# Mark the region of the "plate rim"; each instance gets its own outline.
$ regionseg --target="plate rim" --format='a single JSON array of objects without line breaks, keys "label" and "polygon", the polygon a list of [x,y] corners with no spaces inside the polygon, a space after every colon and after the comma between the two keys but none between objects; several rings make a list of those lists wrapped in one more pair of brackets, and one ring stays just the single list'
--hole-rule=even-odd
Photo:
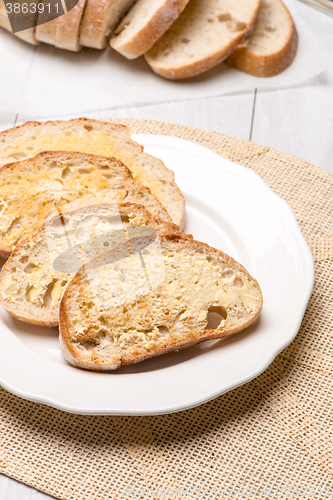
[{"label": "plate rim", "polygon": [[52,407],[72,414],[85,415],[108,415],[137,416],[160,415],[184,411],[201,405],[214,399],[219,396],[239,387],[254,379],[266,370],[282,350],[286,348],[294,339],[298,332],[313,289],[315,278],[315,269],[313,256],[298,223],[296,216],[288,203],[270,188],[260,175],[248,168],[226,158],[207,147],[195,142],[169,135],[155,134],[132,134],[132,139],[147,146],[148,142],[159,145],[162,140],[163,145],[177,144],[181,150],[185,150],[203,157],[207,160],[207,156],[211,158],[214,164],[222,160],[224,165],[219,165],[219,169],[229,165],[229,169],[232,168],[232,175],[236,174],[242,178],[247,177],[254,183],[256,189],[269,195],[279,205],[283,208],[283,214],[279,216],[284,220],[288,216],[288,224],[294,225],[294,231],[298,232],[298,242],[303,253],[303,257],[307,265],[308,277],[308,286],[297,316],[294,321],[292,332],[281,344],[281,340],[269,353],[262,354],[260,358],[261,362],[257,369],[252,371],[245,376],[236,384],[231,382],[225,389],[215,391],[209,395],[203,395],[191,404],[186,403],[153,410],[145,409],[136,410],[120,409],[94,409],[71,406],[62,403],[56,398],[39,396],[33,392],[22,390],[4,379],[0,369],[0,385],[6,390],[22,399]]}]

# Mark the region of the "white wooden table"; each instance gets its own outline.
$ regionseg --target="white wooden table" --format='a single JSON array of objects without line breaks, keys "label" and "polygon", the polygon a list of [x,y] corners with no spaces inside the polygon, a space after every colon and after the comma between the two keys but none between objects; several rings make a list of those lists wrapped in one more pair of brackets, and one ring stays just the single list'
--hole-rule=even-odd
[{"label": "white wooden table", "polygon": [[[299,14],[316,30],[318,38],[325,43],[325,54],[327,70],[324,74],[305,84],[296,88],[273,91],[254,91],[250,93],[189,101],[175,102],[119,109],[108,112],[109,116],[158,120],[207,129],[254,141],[292,154],[333,173],[333,18],[300,3]],[[51,498],[0,474],[0,500],[46,500]],[[21,115],[19,110],[15,113],[4,113],[0,111],[0,128],[11,127],[34,117]]]}]

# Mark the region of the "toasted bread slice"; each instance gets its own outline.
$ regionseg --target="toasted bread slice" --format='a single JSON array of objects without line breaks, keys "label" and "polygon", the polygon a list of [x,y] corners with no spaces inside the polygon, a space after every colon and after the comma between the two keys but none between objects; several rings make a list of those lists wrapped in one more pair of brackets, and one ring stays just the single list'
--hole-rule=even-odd
[{"label": "toasted bread slice", "polygon": [[[15,33],[13,34],[17,37],[33,45],[38,45],[39,41],[36,38],[36,28],[34,27],[29,29]],[[6,10],[5,5],[3,0],[0,0],[0,27],[1,27],[12,33],[12,30]],[[34,25],[36,21],[37,17],[37,10],[36,13],[29,13],[29,17],[31,18],[32,25]]]},{"label": "toasted bread slice", "polygon": [[79,40],[80,36],[80,27],[83,14],[86,3],[86,0],[79,0],[76,6],[69,11],[58,19],[56,34],[56,47],[64,49],[71,51],[78,52],[82,47]]},{"label": "toasted bread slice", "polygon": [[[239,264],[226,254],[179,233],[160,237],[160,281],[155,280],[158,258],[156,254],[144,255],[145,268],[140,270],[140,258],[135,254],[113,263],[112,252],[101,257],[98,265],[88,267],[76,274],[66,290],[60,305],[60,345],[66,360],[74,366],[97,371],[117,369],[120,365],[132,364],[157,355],[192,345],[206,340],[224,338],[249,326],[258,316],[262,307],[262,293],[256,280]],[[206,329],[209,313],[220,315],[218,326],[214,329]]]},{"label": "toasted bread slice", "polygon": [[298,40],[298,35],[290,13],[281,0],[262,0],[258,18],[253,32],[250,38],[244,43],[237,46],[235,50],[226,60],[229,65],[234,67],[241,71],[257,77],[270,77],[278,74],[285,70],[293,61],[297,52]]},{"label": "toasted bread slice", "polygon": [[[83,251],[85,242],[94,241],[99,245],[90,245],[87,252],[82,257],[86,262],[109,249],[112,236],[128,226],[148,226],[155,229],[159,235],[176,232],[177,227],[151,215],[143,206],[128,203],[120,205],[102,203],[81,208],[50,219],[28,240],[17,246],[0,273],[0,304],[13,316],[27,323],[45,326],[56,326],[58,322],[60,301],[67,285],[81,265],[75,268],[76,262],[72,262],[73,268],[68,270],[68,263],[70,259],[66,254],[70,245],[74,249],[80,244]],[[63,252],[66,259],[63,269],[55,264]]]},{"label": "toasted bread slice", "polygon": [[167,212],[154,195],[150,193],[149,189],[134,183],[131,172],[125,165],[115,158],[74,152],[43,152],[30,159],[6,165],[0,171],[0,256],[7,256],[11,254],[20,240],[30,238],[32,234],[42,226],[51,213],[59,209],[66,210],[65,205],[76,200],[75,208],[79,205],[91,204],[91,197],[85,197],[101,191],[107,193],[103,201],[111,200],[120,203],[128,202],[142,204],[152,213],[159,216],[167,222],[172,222]]},{"label": "toasted bread slice", "polygon": [[125,126],[106,121],[86,119],[82,118],[68,121],[30,122],[18,127],[0,133],[0,167],[7,163],[31,157],[42,151],[49,150],[77,151],[100,154],[106,156],[114,156],[123,162],[132,172],[136,183],[147,186],[166,208],[174,223],[182,230],[185,220],[185,205],[183,196],[174,181],[174,173],[166,167],[162,161],[143,152],[143,147],[132,140],[130,130]]},{"label": "toasted bread slice", "polygon": [[150,49],[169,28],[178,17],[187,4],[189,0],[138,0],[129,12],[117,27],[111,39],[110,46],[128,59],[133,59],[142,55]]},{"label": "toasted bread slice", "polygon": [[97,49],[102,49],[107,47],[111,36],[115,28],[122,18],[132,6],[135,0],[87,0],[86,8],[83,17],[81,25],[80,40],[81,45]]},{"label": "toasted bread slice", "polygon": [[208,70],[222,61],[242,42],[250,35],[259,12],[260,0],[210,0],[191,0],[179,18],[151,49],[145,55],[147,62],[156,73],[168,79],[180,79],[194,76]]}]

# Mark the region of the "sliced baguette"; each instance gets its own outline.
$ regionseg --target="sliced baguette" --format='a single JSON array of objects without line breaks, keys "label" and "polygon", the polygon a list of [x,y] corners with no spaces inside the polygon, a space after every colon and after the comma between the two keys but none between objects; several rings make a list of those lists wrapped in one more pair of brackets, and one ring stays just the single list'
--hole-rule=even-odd
[{"label": "sliced baguette", "polygon": [[169,28],[178,17],[187,4],[189,0],[138,0],[129,12],[123,19],[116,29],[111,39],[110,44],[112,48],[130,60],[142,55],[150,49]]},{"label": "sliced baguette", "polygon": [[52,14],[47,7],[48,4],[50,4],[49,0],[43,0],[43,4],[44,8],[42,12],[38,15],[38,20],[36,30],[36,39],[41,42],[55,46],[57,41],[57,28],[59,20],[59,17],[54,19]]},{"label": "sliced baguette", "polygon": [[79,40],[80,34],[80,26],[84,10],[86,4],[86,0],[79,0],[75,7],[70,10],[65,14],[59,17],[57,25],[56,36],[56,47],[64,49],[71,51],[78,52],[82,47]]},{"label": "sliced baguette", "polygon": [[117,124],[107,121],[86,119],[82,118],[68,121],[30,122],[18,127],[0,133],[0,167],[7,163],[31,157],[43,150],[72,150],[109,156],[114,156],[123,162],[132,172],[136,183],[146,185],[166,208],[175,224],[182,230],[185,220],[185,206],[184,199],[178,187],[175,183],[173,172],[166,167],[162,161],[143,152],[143,147],[132,140],[130,131],[126,126]]},{"label": "sliced baguette", "polygon": [[149,226],[155,229],[159,235],[172,233],[176,231],[177,227],[151,215],[143,206],[132,204],[114,205],[102,203],[64,213],[60,220],[58,216],[47,221],[39,231],[28,240],[17,246],[0,273],[0,304],[14,317],[28,323],[44,326],[57,326],[59,318],[59,307],[61,298],[73,274],[54,270],[54,259],[68,249],[68,242],[74,247],[99,236],[105,237],[105,241],[100,242],[98,249],[92,247],[87,262],[101,253],[101,249],[106,250],[110,240],[110,233],[131,226]]},{"label": "sliced baguette", "polygon": [[[226,254],[181,234],[160,236],[162,277],[157,286],[151,286],[152,272],[155,256],[145,257],[145,267],[148,277],[143,272],[139,273],[139,259],[136,254],[115,263],[107,263],[111,256],[106,254],[100,258],[100,267],[87,268],[77,273],[69,285],[62,299],[60,307],[60,346],[67,361],[77,367],[98,371],[115,369],[122,365],[132,364],[157,355],[189,346],[206,340],[224,338],[245,328],[255,321],[262,309],[262,294],[258,284],[243,267]],[[220,314],[220,322],[215,329],[206,329],[209,312]],[[133,289],[137,290],[137,295],[133,294]]]},{"label": "sliced baguette", "polygon": [[[36,37],[36,28],[34,27],[29,29],[15,33],[13,34],[17,37],[33,45],[38,45],[39,43]],[[6,10],[5,5],[3,0],[0,0],[0,27],[1,27],[12,33],[12,30]],[[36,23],[37,18],[37,14],[31,14],[30,12],[29,16],[31,19],[32,26]]]},{"label": "sliced baguette", "polygon": [[115,28],[122,18],[132,6],[135,0],[87,0],[86,8],[82,19],[80,37],[80,42],[82,46],[98,49],[102,49],[107,47],[111,36]]},{"label": "sliced baguette", "polygon": [[66,210],[65,205],[79,199],[75,208],[81,203],[91,205],[91,195],[100,191],[106,192],[107,196],[103,200],[109,199],[117,203],[128,202],[142,204],[152,213],[159,216],[167,222],[172,222],[167,212],[154,195],[150,193],[149,189],[134,183],[130,170],[116,158],[81,153],[61,152],[43,152],[30,159],[6,165],[0,171],[0,256],[7,256],[11,254],[18,243],[21,239],[29,239],[45,222],[48,217],[57,209]]},{"label": "sliced baguette", "polygon": [[145,55],[147,62],[154,71],[161,76],[168,79],[180,79],[194,76],[210,69],[222,61],[242,42],[250,35],[259,12],[260,0],[209,0],[191,0],[179,18],[152,48]]},{"label": "sliced baguette", "polygon": [[258,18],[253,32],[250,38],[244,43],[239,45],[231,55],[225,60],[229,65],[251,75],[259,77],[269,77],[277,75],[286,69],[293,61],[296,55],[298,43],[298,35],[290,13],[281,0],[262,0]]}]

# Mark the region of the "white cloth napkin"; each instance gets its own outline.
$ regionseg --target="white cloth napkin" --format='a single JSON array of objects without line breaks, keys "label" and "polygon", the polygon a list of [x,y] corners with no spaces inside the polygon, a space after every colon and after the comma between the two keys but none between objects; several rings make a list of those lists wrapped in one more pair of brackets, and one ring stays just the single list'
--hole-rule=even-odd
[{"label": "white cloth napkin", "polygon": [[43,44],[33,47],[17,39],[7,32],[0,30],[0,110],[4,111],[44,117],[51,115],[78,113],[129,106],[208,97],[257,89],[269,89],[284,88],[299,85],[321,73],[325,68],[325,62],[315,41],[319,34],[312,34],[311,27],[305,25],[297,13],[294,0],[286,0],[294,19],[299,33],[299,48],[295,61],[284,73],[271,78],[258,78],[247,75],[229,67],[223,63],[203,75],[184,81],[167,81],[156,75],[150,70],[143,57],[133,61],[128,61],[110,49],[103,51],[84,49],[79,53],[72,53]]}]

